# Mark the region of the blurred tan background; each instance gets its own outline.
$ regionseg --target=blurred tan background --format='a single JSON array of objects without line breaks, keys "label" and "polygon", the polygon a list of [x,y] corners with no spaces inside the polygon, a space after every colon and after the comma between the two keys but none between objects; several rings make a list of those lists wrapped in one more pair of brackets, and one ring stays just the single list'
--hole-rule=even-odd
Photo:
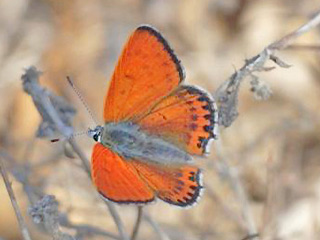
[{"label": "blurred tan background", "polygon": [[[139,24],[146,23],[155,26],[166,38],[181,60],[187,72],[187,83],[196,84],[212,92],[249,58],[260,52],[263,48],[306,22],[320,7],[320,2],[313,0],[226,0],[120,0],[116,1],[90,0],[0,0],[0,117],[0,149],[16,161],[10,162],[7,157],[5,162],[11,173],[23,166],[31,167],[29,174],[30,185],[42,193],[55,195],[59,203],[59,211],[67,215],[73,224],[89,224],[110,232],[118,233],[105,205],[98,197],[77,158],[72,159],[65,157],[65,151],[60,143],[52,144],[47,140],[35,139],[35,134],[41,120],[30,98],[22,90],[20,78],[26,68],[33,65],[42,71],[41,83],[74,104],[78,112],[74,121],[74,128],[79,131],[95,126],[65,79],[68,74],[72,77],[98,119],[102,121],[102,101],[117,58],[128,36]],[[255,101],[247,80],[242,86],[239,98],[240,115],[231,127],[220,130],[220,154],[238,174],[250,206],[246,210],[234,190],[234,186],[219,167],[219,159],[213,146],[211,155],[206,159],[199,159],[197,163],[205,169],[204,183],[207,189],[198,205],[188,210],[182,210],[159,202],[144,209],[171,239],[217,239],[240,240],[247,235],[247,223],[242,213],[250,214],[262,239],[320,239],[320,58],[318,51],[291,50],[279,52],[280,58],[293,66],[288,69],[277,68],[272,71],[255,74],[271,87],[274,95],[266,101]],[[1,178],[0,183],[0,240],[22,239],[12,207]],[[27,212],[29,202],[23,186],[10,174],[18,200],[34,239],[50,239],[50,236],[33,224]],[[117,207],[128,231],[133,227],[137,210],[132,207]],[[301,37],[297,43],[304,44],[318,44],[320,39],[319,28]],[[147,222],[143,221],[138,239],[159,239]],[[87,155],[90,157],[93,140],[80,136],[77,140]],[[93,234],[78,239],[108,239]],[[62,230],[74,235],[74,230],[66,228]],[[275,66],[270,62],[267,66]]]}]

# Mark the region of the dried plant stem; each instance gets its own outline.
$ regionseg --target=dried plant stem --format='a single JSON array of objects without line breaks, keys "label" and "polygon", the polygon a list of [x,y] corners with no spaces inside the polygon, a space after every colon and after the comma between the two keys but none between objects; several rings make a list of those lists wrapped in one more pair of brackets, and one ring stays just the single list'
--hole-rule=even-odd
[{"label": "dried plant stem", "polygon": [[9,196],[16,215],[22,234],[24,240],[31,240],[31,238],[29,232],[25,223],[18,205],[10,182],[8,176],[7,172],[3,163],[2,158],[0,158],[0,168],[1,174],[3,178]]},{"label": "dried plant stem", "polygon": [[[49,97],[49,92],[39,84],[39,78],[40,72],[34,67],[30,67],[22,77],[24,89],[32,98],[36,106],[42,117],[46,117],[45,121],[52,123],[59,132],[68,139],[68,141],[82,162],[82,164],[90,179],[91,177],[89,162],[87,158],[75,141],[71,138],[73,131],[71,127],[66,125],[61,118],[59,114],[55,108]],[[119,215],[114,206],[111,202],[106,202],[105,202],[116,225],[118,229],[121,239],[125,240],[129,240],[129,237],[125,230],[122,222]]]},{"label": "dried plant stem", "polygon": [[241,229],[242,230],[246,230],[247,228],[247,227],[242,218],[231,209],[225,201],[208,186],[205,185],[205,189],[208,196],[218,205],[222,208],[225,214],[235,222]]},{"label": "dried plant stem", "polygon": [[137,219],[134,227],[133,230],[131,237],[131,240],[135,240],[137,237],[139,229],[141,225],[143,212],[143,208],[142,206],[138,206],[137,209]]},{"label": "dried plant stem", "polygon": [[124,240],[130,240],[130,239],[126,231],[125,230],[124,226],[120,217],[118,213],[115,208],[114,204],[113,204],[109,202],[105,202],[109,210],[110,214],[111,214],[118,229],[120,236],[121,239]]},{"label": "dried plant stem", "polygon": [[[228,127],[234,122],[238,115],[238,96],[241,83],[247,76],[255,77],[253,73],[261,71],[266,71],[274,69],[263,67],[268,60],[271,60],[280,67],[286,68],[291,66],[284,62],[275,55],[276,52],[290,47],[295,39],[316,27],[320,24],[320,11],[318,11],[310,20],[300,27],[278,40],[264,48],[259,54],[247,60],[244,65],[227,79],[227,81],[223,82],[214,95],[219,105],[219,124]],[[223,170],[223,174],[227,175],[230,180],[231,184],[236,195],[242,205],[242,215],[245,220],[249,238],[251,239],[258,238],[257,231],[247,197],[238,175],[237,169],[230,167],[227,160],[225,159],[221,149],[222,148],[221,141],[217,141],[215,144]],[[312,48],[320,49],[318,46]]]},{"label": "dried plant stem", "polygon": [[[57,159],[62,153],[62,151],[55,152],[53,155],[48,157],[48,159],[43,162],[30,166],[30,172],[27,174],[24,173],[25,169],[21,167],[16,159],[15,159],[8,153],[1,149],[0,154],[0,158],[2,157],[9,169],[8,171],[10,172],[10,168],[15,170],[13,174],[13,177],[24,186],[24,189],[31,204],[33,206],[39,201],[38,196],[42,196],[46,195],[42,192],[36,192],[34,187],[30,185],[28,179],[28,175],[31,175],[32,171],[36,168],[52,161],[52,159]],[[75,230],[77,232],[76,236],[81,235],[81,236],[88,235],[97,235],[106,237],[118,240],[122,240],[119,236],[109,232],[103,230],[96,227],[84,224],[75,224],[71,223],[66,214],[64,217],[59,218],[59,224],[64,227]]]},{"label": "dried plant stem", "polygon": [[290,50],[298,50],[313,51],[317,52],[315,51],[320,51],[320,45],[309,45],[297,44],[293,44],[289,46],[285,49]]},{"label": "dried plant stem", "polygon": [[[105,205],[106,204],[111,215],[112,216],[117,227],[120,235],[120,238],[124,240],[129,240],[129,237],[125,230],[124,226],[118,213],[115,208],[115,206],[110,202],[105,201]],[[91,178],[91,173],[90,169],[89,162],[85,155],[80,148],[76,142],[72,138],[68,140],[68,141],[72,147],[75,152],[78,156],[82,162],[82,164],[87,173],[88,177]]]},{"label": "dried plant stem", "polygon": [[81,149],[78,145],[73,138],[72,138],[68,140],[68,142],[71,146],[74,151],[78,156],[80,159],[82,163],[82,165],[86,172],[89,178],[91,179],[91,172],[90,168],[89,161],[86,157],[84,153],[83,153]]},{"label": "dried plant stem", "polygon": [[[112,203],[105,201],[105,203],[107,206],[109,211],[112,216],[117,227],[120,235],[120,238],[124,240],[129,240],[129,237],[125,230],[124,226],[118,213],[115,208],[115,207]],[[91,178],[91,172],[88,159],[87,158],[73,138],[70,138],[68,141],[71,146],[82,162],[82,164],[84,167],[87,173],[89,178]],[[70,78],[68,77],[69,84],[71,81],[71,84],[78,95],[78,96],[82,96],[78,93],[78,91],[73,85]],[[86,108],[94,121],[93,115],[85,103]],[[135,224],[139,226],[139,223],[138,222]],[[81,99],[83,103],[84,103],[84,99]],[[137,221],[140,221],[138,217]]]},{"label": "dried plant stem", "polygon": [[241,205],[242,216],[245,221],[248,234],[248,236],[255,236],[252,238],[254,238],[258,239],[257,230],[253,216],[246,193],[243,187],[236,168],[230,166],[228,162],[224,157],[221,140],[217,140],[215,144],[216,148],[216,151],[222,166],[223,175],[227,176],[229,179],[234,192]]},{"label": "dried plant stem", "polygon": [[[263,67],[268,60],[272,60],[276,64],[281,67],[287,68],[291,66],[287,64],[275,55],[277,51],[285,49],[291,46],[294,40],[300,36],[311,30],[320,24],[320,11],[318,11],[310,20],[300,27],[294,31],[281,38],[281,39],[270,44],[265,48],[260,53],[253,57],[245,61],[245,64],[238,70],[234,73],[225,81],[221,84],[217,90],[214,95],[219,105],[219,124],[228,127],[234,122],[238,115],[238,95],[241,83],[245,78],[249,76],[253,77],[255,72],[272,70],[274,68],[269,68]],[[267,93],[265,94],[269,95],[272,93]]]},{"label": "dried plant stem", "polygon": [[243,238],[242,240],[249,240],[253,239],[260,236],[258,235],[260,234],[252,234],[254,235],[249,235]]},{"label": "dried plant stem", "polygon": [[279,40],[269,45],[267,48],[271,50],[281,50],[291,45],[294,40],[300,36],[304,34],[314,28],[320,24],[320,11],[318,11],[309,21],[301,26],[297,29],[285,36]]},{"label": "dried plant stem", "polygon": [[170,240],[169,236],[164,232],[158,224],[158,223],[153,220],[149,215],[148,213],[144,212],[143,215],[144,218],[150,225],[158,235],[161,240]]}]

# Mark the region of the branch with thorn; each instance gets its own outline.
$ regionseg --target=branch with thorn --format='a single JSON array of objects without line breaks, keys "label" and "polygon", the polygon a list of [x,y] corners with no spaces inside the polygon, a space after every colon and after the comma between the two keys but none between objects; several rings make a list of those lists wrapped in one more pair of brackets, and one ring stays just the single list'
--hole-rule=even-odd
[{"label": "branch with thorn", "polygon": [[279,40],[269,45],[261,52],[255,56],[245,61],[244,65],[227,79],[217,90],[214,94],[216,100],[219,106],[219,124],[225,127],[229,127],[236,119],[238,115],[238,97],[240,86],[244,79],[248,76],[252,78],[251,84],[253,92],[258,99],[267,99],[272,93],[270,89],[266,84],[261,82],[258,77],[253,74],[257,72],[274,70],[274,67],[269,68],[265,67],[266,62],[270,60],[274,62],[278,66],[284,68],[288,68],[291,66],[279,58],[276,54],[279,51],[290,47],[297,38],[319,25],[320,21],[320,11],[318,11],[309,21],[294,31],[285,36]]},{"label": "branch with thorn", "polygon": [[[263,71],[269,71],[274,69],[276,67],[265,67],[266,62],[270,60],[280,67],[285,68],[292,67],[279,58],[276,54],[278,51],[286,49],[293,45],[294,40],[305,33],[313,29],[320,24],[320,11],[318,11],[309,21],[294,31],[285,36],[279,40],[269,45],[261,52],[257,55],[245,61],[244,65],[227,79],[217,90],[214,95],[219,107],[219,125],[226,127],[231,126],[238,116],[238,97],[241,84],[246,77],[251,77],[251,82],[252,90],[257,98],[262,99],[267,99],[272,94],[271,89],[256,76],[255,73]],[[246,193],[240,179],[236,168],[232,168],[224,156],[221,141],[217,141],[215,145],[222,169],[221,172],[228,177],[236,196],[241,204],[242,216],[246,224],[248,235],[245,239],[259,239],[259,235],[257,234],[257,230]]]}]

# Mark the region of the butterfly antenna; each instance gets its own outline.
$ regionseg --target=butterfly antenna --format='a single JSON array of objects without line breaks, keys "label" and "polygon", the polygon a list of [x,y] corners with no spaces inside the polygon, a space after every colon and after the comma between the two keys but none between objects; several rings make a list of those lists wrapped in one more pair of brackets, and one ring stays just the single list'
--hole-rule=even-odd
[{"label": "butterfly antenna", "polygon": [[52,139],[49,141],[53,143],[64,140],[69,140],[76,137],[86,134],[88,134],[88,130],[85,131],[77,132],[68,137],[65,137]]},{"label": "butterfly antenna", "polygon": [[66,77],[69,84],[77,95],[82,103],[86,109],[91,118],[95,124],[96,125],[98,125],[96,120],[89,107],[86,101],[85,101],[77,87],[75,85],[71,78],[68,76]]}]

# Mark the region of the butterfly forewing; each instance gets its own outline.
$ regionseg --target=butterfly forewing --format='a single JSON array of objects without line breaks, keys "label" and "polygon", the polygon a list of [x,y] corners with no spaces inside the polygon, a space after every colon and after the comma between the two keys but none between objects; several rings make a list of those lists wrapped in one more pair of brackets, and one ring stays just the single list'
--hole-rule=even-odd
[{"label": "butterfly forewing", "polygon": [[108,92],[104,102],[104,118],[105,122],[116,122],[130,120],[144,113],[162,98],[174,90],[184,78],[184,73],[179,61],[166,41],[156,30],[148,26],[141,26],[133,33],[126,44],[113,74]]}]

